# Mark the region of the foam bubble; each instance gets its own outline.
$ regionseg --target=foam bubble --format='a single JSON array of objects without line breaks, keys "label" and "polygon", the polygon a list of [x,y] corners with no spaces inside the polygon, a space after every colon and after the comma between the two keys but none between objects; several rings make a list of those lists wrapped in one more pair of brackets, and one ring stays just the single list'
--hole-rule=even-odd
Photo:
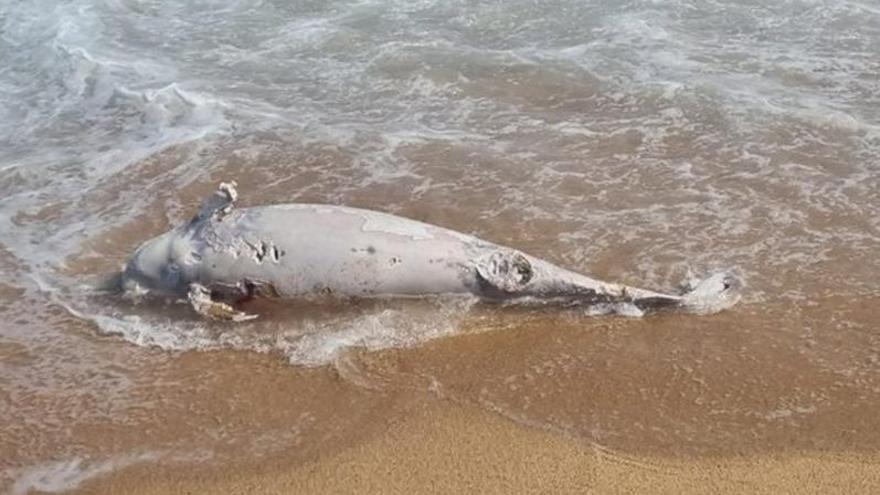
[{"label": "foam bubble", "polygon": [[409,347],[458,331],[458,324],[475,302],[475,298],[454,296],[407,300],[375,300],[373,305],[362,310],[343,310],[318,318],[284,312],[283,321],[266,319],[232,325],[208,322],[194,317],[185,303],[175,304],[159,315],[151,305],[134,306],[124,310],[108,310],[85,298],[73,303],[56,294],[55,300],[73,316],[93,323],[100,334],[119,337],[135,345],[174,351],[232,349],[284,355],[293,365],[316,366],[330,363],[347,349],[357,347],[374,350]]},{"label": "foam bubble", "polygon": [[11,495],[23,495],[32,491],[59,493],[75,489],[85,481],[131,465],[143,462],[152,462],[157,460],[161,457],[160,453],[151,452],[136,454],[130,454],[95,462],[89,462],[85,459],[78,457],[67,460],[45,463],[11,471],[14,480],[11,490]]}]

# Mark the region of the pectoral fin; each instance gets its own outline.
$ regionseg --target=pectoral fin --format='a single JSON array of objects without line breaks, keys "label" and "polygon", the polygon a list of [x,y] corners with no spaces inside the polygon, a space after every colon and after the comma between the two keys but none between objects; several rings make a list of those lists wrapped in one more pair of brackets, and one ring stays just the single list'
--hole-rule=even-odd
[{"label": "pectoral fin", "polygon": [[208,218],[213,217],[221,219],[231,211],[238,196],[235,181],[229,182],[222,182],[216,190],[203,202],[198,211],[191,221],[191,225]]},{"label": "pectoral fin", "polygon": [[258,315],[248,314],[234,309],[231,305],[218,301],[213,300],[209,289],[199,284],[191,284],[189,289],[188,298],[190,303],[196,312],[210,319],[216,320],[240,322],[255,319]]}]

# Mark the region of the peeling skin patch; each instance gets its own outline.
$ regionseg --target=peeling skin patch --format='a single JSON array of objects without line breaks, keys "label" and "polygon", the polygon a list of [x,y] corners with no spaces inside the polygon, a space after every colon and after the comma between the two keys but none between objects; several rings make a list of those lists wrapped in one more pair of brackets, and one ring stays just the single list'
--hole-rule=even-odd
[{"label": "peeling skin patch", "polygon": [[250,298],[260,297],[265,298],[281,298],[280,294],[276,288],[275,285],[270,282],[260,281],[254,281],[248,280],[243,283],[246,289],[247,295]]},{"label": "peeling skin patch", "polygon": [[318,214],[337,215],[343,214],[363,220],[360,230],[364,232],[374,232],[406,237],[413,240],[431,240],[436,239],[438,233],[466,243],[483,242],[468,235],[446,228],[386,213],[343,206],[332,206],[321,204],[297,204],[284,204],[272,205],[272,209],[285,210],[294,210],[307,211]]},{"label": "peeling skin patch", "polygon": [[431,226],[423,223],[384,213],[345,207],[338,207],[315,204],[284,204],[280,205],[273,205],[274,208],[289,210],[300,210],[305,209],[320,214],[328,214],[337,215],[343,212],[354,217],[358,217],[363,220],[361,231],[366,232],[375,232],[407,237],[414,240],[425,240],[434,239],[434,235],[430,232]]},{"label": "peeling skin patch", "polygon": [[428,230],[428,226],[422,223],[382,214],[378,214],[365,211],[359,214],[364,220],[361,230],[365,232],[377,232],[408,237],[414,240],[424,240],[433,239],[434,235]]},{"label": "peeling skin patch", "polygon": [[284,251],[280,249],[276,246],[272,246],[271,252],[273,260],[274,261],[279,263],[280,259],[285,253]]},{"label": "peeling skin patch", "polygon": [[519,291],[530,282],[534,274],[531,264],[524,255],[515,251],[496,251],[487,257],[479,261],[476,266],[477,273],[484,281],[497,290],[510,293]]},{"label": "peeling skin patch", "polygon": [[267,246],[265,242],[260,242],[257,246],[253,246],[255,253],[255,257],[257,261],[261,263],[265,257],[267,253]]},{"label": "peeling skin patch", "polygon": [[273,208],[284,210],[308,210],[315,213],[324,214],[336,214],[338,207],[330,206],[331,205],[313,204],[288,203],[284,204],[280,204],[272,205]]},{"label": "peeling skin patch", "polygon": [[257,263],[262,263],[268,256],[274,262],[279,262],[281,257],[285,254],[285,252],[270,242],[265,241],[261,241],[255,244],[244,239],[244,243],[253,251],[253,257]]}]

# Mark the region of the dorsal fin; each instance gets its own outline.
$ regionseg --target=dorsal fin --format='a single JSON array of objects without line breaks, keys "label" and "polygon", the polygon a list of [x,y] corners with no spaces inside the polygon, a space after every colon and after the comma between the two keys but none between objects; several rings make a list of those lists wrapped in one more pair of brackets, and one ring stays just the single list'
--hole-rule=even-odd
[{"label": "dorsal fin", "polygon": [[226,215],[231,211],[238,196],[236,189],[236,181],[221,182],[219,186],[201,205],[197,213],[190,222],[191,224],[196,223],[211,217],[219,219]]}]

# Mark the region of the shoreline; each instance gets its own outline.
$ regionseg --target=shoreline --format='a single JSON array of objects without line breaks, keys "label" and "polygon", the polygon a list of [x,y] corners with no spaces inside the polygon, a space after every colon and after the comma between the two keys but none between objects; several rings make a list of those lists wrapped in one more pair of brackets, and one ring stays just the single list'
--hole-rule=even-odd
[{"label": "shoreline", "polygon": [[571,493],[723,493],[865,493],[880,486],[880,454],[809,452],[790,452],[682,458],[623,454],[552,432],[524,427],[490,412],[448,401],[434,400],[421,403],[398,422],[390,423],[384,432],[333,453],[319,454],[308,460],[294,460],[290,450],[256,464],[205,466],[141,463],[88,480],[70,493],[87,494],[127,493],[137,495],[229,493]]}]

